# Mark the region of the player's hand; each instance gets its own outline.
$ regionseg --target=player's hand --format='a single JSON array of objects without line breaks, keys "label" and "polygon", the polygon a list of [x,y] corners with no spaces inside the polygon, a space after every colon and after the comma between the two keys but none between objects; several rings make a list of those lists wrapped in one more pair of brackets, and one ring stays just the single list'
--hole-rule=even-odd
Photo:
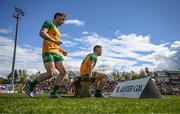
[{"label": "player's hand", "polygon": [[57,45],[63,44],[62,43],[62,41],[60,40],[56,40],[53,42]]},{"label": "player's hand", "polygon": [[65,57],[66,56],[68,55],[67,51],[63,50],[62,49],[62,53]]}]

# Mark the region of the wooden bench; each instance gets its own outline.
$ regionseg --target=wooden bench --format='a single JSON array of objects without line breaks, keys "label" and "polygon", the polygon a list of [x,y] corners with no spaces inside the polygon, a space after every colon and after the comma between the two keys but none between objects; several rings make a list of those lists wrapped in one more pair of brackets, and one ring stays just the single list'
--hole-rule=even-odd
[{"label": "wooden bench", "polygon": [[90,80],[88,81],[81,80],[80,82],[81,86],[80,91],[80,97],[91,97],[91,94],[89,90],[90,89],[91,81]]},{"label": "wooden bench", "polygon": [[91,97],[91,94],[89,90],[90,89],[90,85],[92,84],[91,80],[82,80],[80,77],[78,80],[79,82],[77,83],[81,84],[76,86],[75,84],[76,91],[75,89],[75,96],[78,97],[83,97],[81,98],[87,97]]}]

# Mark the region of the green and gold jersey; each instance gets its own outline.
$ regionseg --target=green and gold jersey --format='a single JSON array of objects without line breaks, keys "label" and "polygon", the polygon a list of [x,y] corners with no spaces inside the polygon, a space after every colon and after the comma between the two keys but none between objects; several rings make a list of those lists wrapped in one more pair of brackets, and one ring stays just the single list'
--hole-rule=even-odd
[{"label": "green and gold jersey", "polygon": [[91,53],[87,55],[83,61],[80,68],[80,72],[81,76],[89,74],[88,73],[88,65],[90,61],[94,62],[93,65],[93,69],[95,67],[97,60],[97,55],[93,54],[95,53]]},{"label": "green and gold jersey", "polygon": [[[42,27],[43,28],[47,28],[48,30],[48,32],[47,32],[49,36],[56,40],[60,40],[60,32],[57,27],[52,23],[54,22],[49,21],[45,21]],[[51,42],[52,41],[44,40],[43,43],[43,47],[42,51],[45,52],[60,53],[59,50],[59,45],[57,45]]]}]

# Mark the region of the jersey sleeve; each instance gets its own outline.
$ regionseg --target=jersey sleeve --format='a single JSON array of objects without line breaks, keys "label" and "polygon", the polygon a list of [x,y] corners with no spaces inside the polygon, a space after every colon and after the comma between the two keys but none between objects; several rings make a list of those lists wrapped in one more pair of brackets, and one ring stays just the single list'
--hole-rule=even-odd
[{"label": "jersey sleeve", "polygon": [[50,29],[52,26],[51,22],[47,20],[48,21],[46,21],[43,23],[42,28],[45,28]]},{"label": "jersey sleeve", "polygon": [[97,57],[92,54],[88,55],[90,56],[90,61],[96,62],[97,61]]}]

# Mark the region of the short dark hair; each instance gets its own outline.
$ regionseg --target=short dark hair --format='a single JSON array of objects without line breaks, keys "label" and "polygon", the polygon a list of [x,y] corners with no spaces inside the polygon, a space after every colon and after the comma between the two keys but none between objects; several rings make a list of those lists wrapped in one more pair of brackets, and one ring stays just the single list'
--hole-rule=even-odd
[{"label": "short dark hair", "polygon": [[95,45],[93,49],[94,52],[97,48],[102,48],[102,46],[100,45]]},{"label": "short dark hair", "polygon": [[57,16],[61,16],[66,18],[66,15],[64,13],[58,12],[54,15],[54,20]]}]

